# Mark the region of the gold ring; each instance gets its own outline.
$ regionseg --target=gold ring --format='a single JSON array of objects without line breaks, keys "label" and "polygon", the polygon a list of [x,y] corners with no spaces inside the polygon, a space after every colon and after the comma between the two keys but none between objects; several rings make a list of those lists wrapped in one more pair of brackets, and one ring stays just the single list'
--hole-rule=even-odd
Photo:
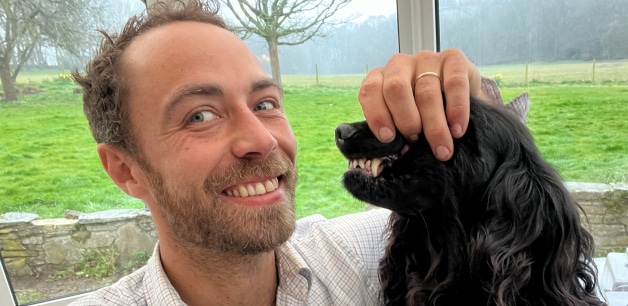
[{"label": "gold ring", "polygon": [[415,81],[418,81],[421,77],[428,76],[428,75],[437,77],[440,81],[440,77],[438,73],[434,72],[428,72],[430,71],[419,74],[416,78]]}]

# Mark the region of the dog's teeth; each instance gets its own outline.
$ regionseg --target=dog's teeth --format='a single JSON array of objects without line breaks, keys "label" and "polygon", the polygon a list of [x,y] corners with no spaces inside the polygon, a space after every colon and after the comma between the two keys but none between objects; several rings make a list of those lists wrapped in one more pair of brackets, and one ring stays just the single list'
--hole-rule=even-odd
[{"label": "dog's teeth", "polygon": [[365,164],[365,169],[370,170],[371,164],[371,160],[367,160]]},{"label": "dog's teeth", "polygon": [[409,146],[407,144],[402,148],[401,155],[403,155],[409,150]]},{"label": "dog's teeth", "polygon": [[355,169],[357,165],[357,160],[353,159],[351,160],[350,160],[349,164],[349,168],[351,169]]},{"label": "dog's teeth", "polygon": [[373,177],[377,177],[379,174],[378,172],[380,164],[382,163],[382,159],[380,158],[374,158],[371,162],[370,166]]},{"label": "dog's teeth", "polygon": [[365,158],[362,158],[358,160],[359,167],[363,169],[365,168],[365,164],[366,160]]}]

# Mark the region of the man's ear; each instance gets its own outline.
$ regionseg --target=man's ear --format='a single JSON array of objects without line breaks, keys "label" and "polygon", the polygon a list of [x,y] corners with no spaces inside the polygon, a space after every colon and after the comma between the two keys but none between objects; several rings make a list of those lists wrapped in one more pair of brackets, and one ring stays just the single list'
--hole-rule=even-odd
[{"label": "man's ear", "polygon": [[137,165],[134,160],[129,154],[118,148],[109,144],[100,143],[97,148],[101,163],[104,169],[108,174],[114,183],[123,191],[127,194],[136,198],[143,199],[148,195],[148,186],[145,185],[144,172]]}]

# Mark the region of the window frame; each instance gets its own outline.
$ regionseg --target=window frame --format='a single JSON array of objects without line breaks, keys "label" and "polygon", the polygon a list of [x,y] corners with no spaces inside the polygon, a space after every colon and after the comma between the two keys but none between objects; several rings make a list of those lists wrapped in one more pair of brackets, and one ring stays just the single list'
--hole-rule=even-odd
[{"label": "window frame", "polygon": [[413,54],[423,50],[439,51],[438,23],[438,0],[397,0],[398,31],[399,39],[399,49],[400,53]]},{"label": "window frame", "polygon": [[4,260],[1,254],[1,248],[0,250],[0,304],[10,306],[17,306],[17,302],[14,293],[4,261]]},{"label": "window frame", "polygon": [[[399,49],[400,53],[413,54],[423,50],[430,50],[435,51],[439,50],[438,41],[439,39],[437,34],[438,24],[437,14],[438,0],[396,0],[397,4],[398,27]],[[19,305],[11,285],[9,274],[0,254],[0,284],[0,305],[15,306]],[[87,295],[89,291],[72,295],[27,304],[34,306],[58,306],[67,305],[71,302]],[[153,3],[159,0],[148,0],[147,3]]]}]

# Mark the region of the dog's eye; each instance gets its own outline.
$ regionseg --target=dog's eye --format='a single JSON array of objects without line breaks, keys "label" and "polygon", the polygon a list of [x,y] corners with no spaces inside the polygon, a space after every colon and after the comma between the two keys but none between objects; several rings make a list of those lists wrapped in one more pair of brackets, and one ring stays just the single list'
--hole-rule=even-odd
[{"label": "dog's eye", "polygon": [[258,111],[274,109],[275,108],[275,104],[273,102],[269,101],[262,101],[254,107],[253,111]]}]

